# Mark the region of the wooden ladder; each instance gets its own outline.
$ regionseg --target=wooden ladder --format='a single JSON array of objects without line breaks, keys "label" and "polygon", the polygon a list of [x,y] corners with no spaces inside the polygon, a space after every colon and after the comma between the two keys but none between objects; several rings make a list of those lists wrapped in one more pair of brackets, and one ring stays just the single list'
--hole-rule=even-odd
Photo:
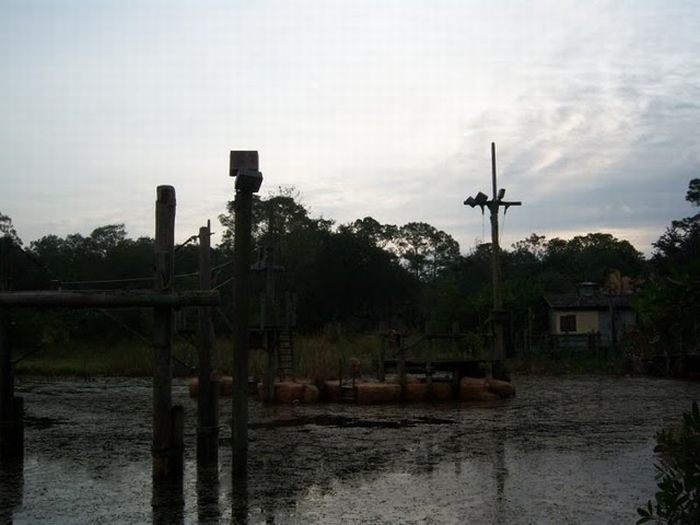
[{"label": "wooden ladder", "polygon": [[343,402],[352,403],[356,402],[355,389],[352,385],[346,384],[340,384],[340,401]]},{"label": "wooden ladder", "polygon": [[293,333],[291,329],[286,329],[279,332],[278,363],[278,374],[281,379],[293,376],[294,361],[293,340]]}]

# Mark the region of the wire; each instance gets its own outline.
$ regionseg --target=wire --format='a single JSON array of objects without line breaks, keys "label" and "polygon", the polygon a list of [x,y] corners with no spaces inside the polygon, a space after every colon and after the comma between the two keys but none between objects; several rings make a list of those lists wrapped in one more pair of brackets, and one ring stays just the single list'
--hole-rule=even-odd
[{"label": "wire", "polygon": [[111,314],[104,308],[100,308],[99,311],[106,316],[112,320],[138,337],[141,341],[150,346],[153,342],[149,340],[139,332],[130,326]]},{"label": "wire", "polygon": [[63,285],[69,285],[92,284],[104,284],[121,283],[138,282],[153,281],[153,277],[138,277],[134,278],[115,279],[105,280],[96,280],[74,281],[59,282]]},{"label": "wire", "polygon": [[230,331],[232,334],[234,331],[233,327],[230,321],[226,316],[223,311],[220,307],[217,307],[216,310],[219,314],[223,320]]},{"label": "wire", "polygon": [[[137,277],[133,278],[114,279],[104,280],[96,280],[74,281],[69,281],[63,282],[59,280],[58,281],[61,285],[102,284],[129,283],[127,282],[151,282],[155,279],[152,277]],[[193,273],[179,274],[174,275],[174,278],[183,278],[199,276],[199,272],[191,272]],[[233,264],[233,260],[216,266],[211,269],[212,272]]]},{"label": "wire", "polygon": [[193,241],[198,239],[198,235],[192,235],[186,240],[182,243],[174,248],[174,253],[177,253],[178,251],[186,246]]},{"label": "wire", "polygon": [[214,287],[213,286],[213,290],[216,290],[224,286],[235,279],[232,277]]},{"label": "wire", "polygon": [[485,232],[485,223],[484,212],[482,208],[482,235],[481,239],[482,244],[484,242]]}]

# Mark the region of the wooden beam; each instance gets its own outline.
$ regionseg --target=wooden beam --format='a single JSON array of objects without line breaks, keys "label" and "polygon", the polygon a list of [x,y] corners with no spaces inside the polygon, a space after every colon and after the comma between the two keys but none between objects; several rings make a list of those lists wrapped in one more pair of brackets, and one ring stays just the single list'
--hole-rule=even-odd
[{"label": "wooden beam", "polygon": [[96,308],[153,307],[161,307],[172,308],[184,306],[216,306],[221,304],[219,292],[215,290],[174,292],[168,291],[163,292],[146,290],[142,291],[84,291],[36,291],[14,292],[0,292],[0,307],[38,307]]}]

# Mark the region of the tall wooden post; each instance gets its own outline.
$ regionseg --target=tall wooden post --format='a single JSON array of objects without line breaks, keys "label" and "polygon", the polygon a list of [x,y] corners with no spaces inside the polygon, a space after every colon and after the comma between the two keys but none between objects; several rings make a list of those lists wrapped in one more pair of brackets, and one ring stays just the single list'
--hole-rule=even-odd
[{"label": "tall wooden post", "polygon": [[[154,311],[153,421],[153,444],[152,448],[154,480],[168,479],[182,474],[177,471],[177,462],[173,455],[173,430],[171,393],[172,371],[173,311],[171,307],[156,307]],[[157,190],[156,213],[154,291],[162,293],[172,293],[174,269],[173,259],[174,255],[174,229],[176,204],[175,189],[171,186],[159,186]],[[183,451],[174,451],[181,455]]]},{"label": "tall wooden post", "polygon": [[491,247],[492,273],[493,303],[492,318],[493,340],[491,361],[493,367],[498,369],[499,375],[506,372],[500,368],[505,357],[505,351],[503,325],[505,315],[501,292],[500,257],[499,234],[498,216],[501,206],[506,210],[511,206],[521,206],[521,201],[504,201],[505,190],[497,188],[495,143],[491,142],[492,191],[493,195],[491,200],[484,194],[480,192],[474,197],[469,197],[463,203],[472,207],[479,206],[483,211],[484,207],[488,208],[490,213],[491,231],[492,242]]},{"label": "tall wooden post", "polygon": [[[210,307],[199,307],[198,343],[199,381],[198,410],[197,445],[197,456],[200,463],[209,463],[216,464],[218,460],[219,411],[218,406],[219,395],[218,388],[218,378],[213,357],[214,337],[212,325],[212,311]],[[210,290],[212,285],[211,272],[210,225],[208,221],[207,226],[199,228],[199,289],[204,290]]]},{"label": "tall wooden post", "polygon": [[[14,381],[11,348],[8,333],[9,316],[6,308],[0,308],[0,462],[11,461],[23,458],[24,443],[23,416],[23,399],[14,397]],[[12,272],[11,268],[12,262],[11,250],[13,241],[8,237],[0,237],[0,291],[6,291],[10,290]]]},{"label": "tall wooden post", "polygon": [[497,192],[495,147],[495,143],[491,142],[492,172],[492,181],[493,199],[489,206],[490,214],[492,245],[491,253],[492,263],[493,313],[492,311],[493,323],[493,333],[494,339],[492,361],[502,361],[504,357],[503,312],[503,305],[501,291],[499,229],[498,223],[499,205]]},{"label": "tall wooden post", "polygon": [[232,151],[230,159],[230,175],[236,177],[236,192],[234,204],[235,219],[233,275],[233,373],[232,412],[232,476],[238,480],[245,479],[247,473],[248,423],[248,360],[249,346],[250,270],[252,205],[253,193],[258,191],[262,180],[262,175],[258,170],[258,155],[256,151]]}]

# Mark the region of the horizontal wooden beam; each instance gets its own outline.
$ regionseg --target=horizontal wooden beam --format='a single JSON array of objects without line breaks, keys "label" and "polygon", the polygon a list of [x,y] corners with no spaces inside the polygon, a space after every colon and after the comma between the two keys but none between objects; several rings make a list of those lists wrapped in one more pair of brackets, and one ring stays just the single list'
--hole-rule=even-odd
[{"label": "horizontal wooden beam", "polygon": [[78,308],[112,308],[135,307],[170,307],[193,306],[217,306],[221,304],[219,292],[215,290],[207,291],[187,291],[172,293],[160,293],[152,291],[96,291],[83,290],[79,291],[32,291],[0,292],[0,307],[55,307]]}]

